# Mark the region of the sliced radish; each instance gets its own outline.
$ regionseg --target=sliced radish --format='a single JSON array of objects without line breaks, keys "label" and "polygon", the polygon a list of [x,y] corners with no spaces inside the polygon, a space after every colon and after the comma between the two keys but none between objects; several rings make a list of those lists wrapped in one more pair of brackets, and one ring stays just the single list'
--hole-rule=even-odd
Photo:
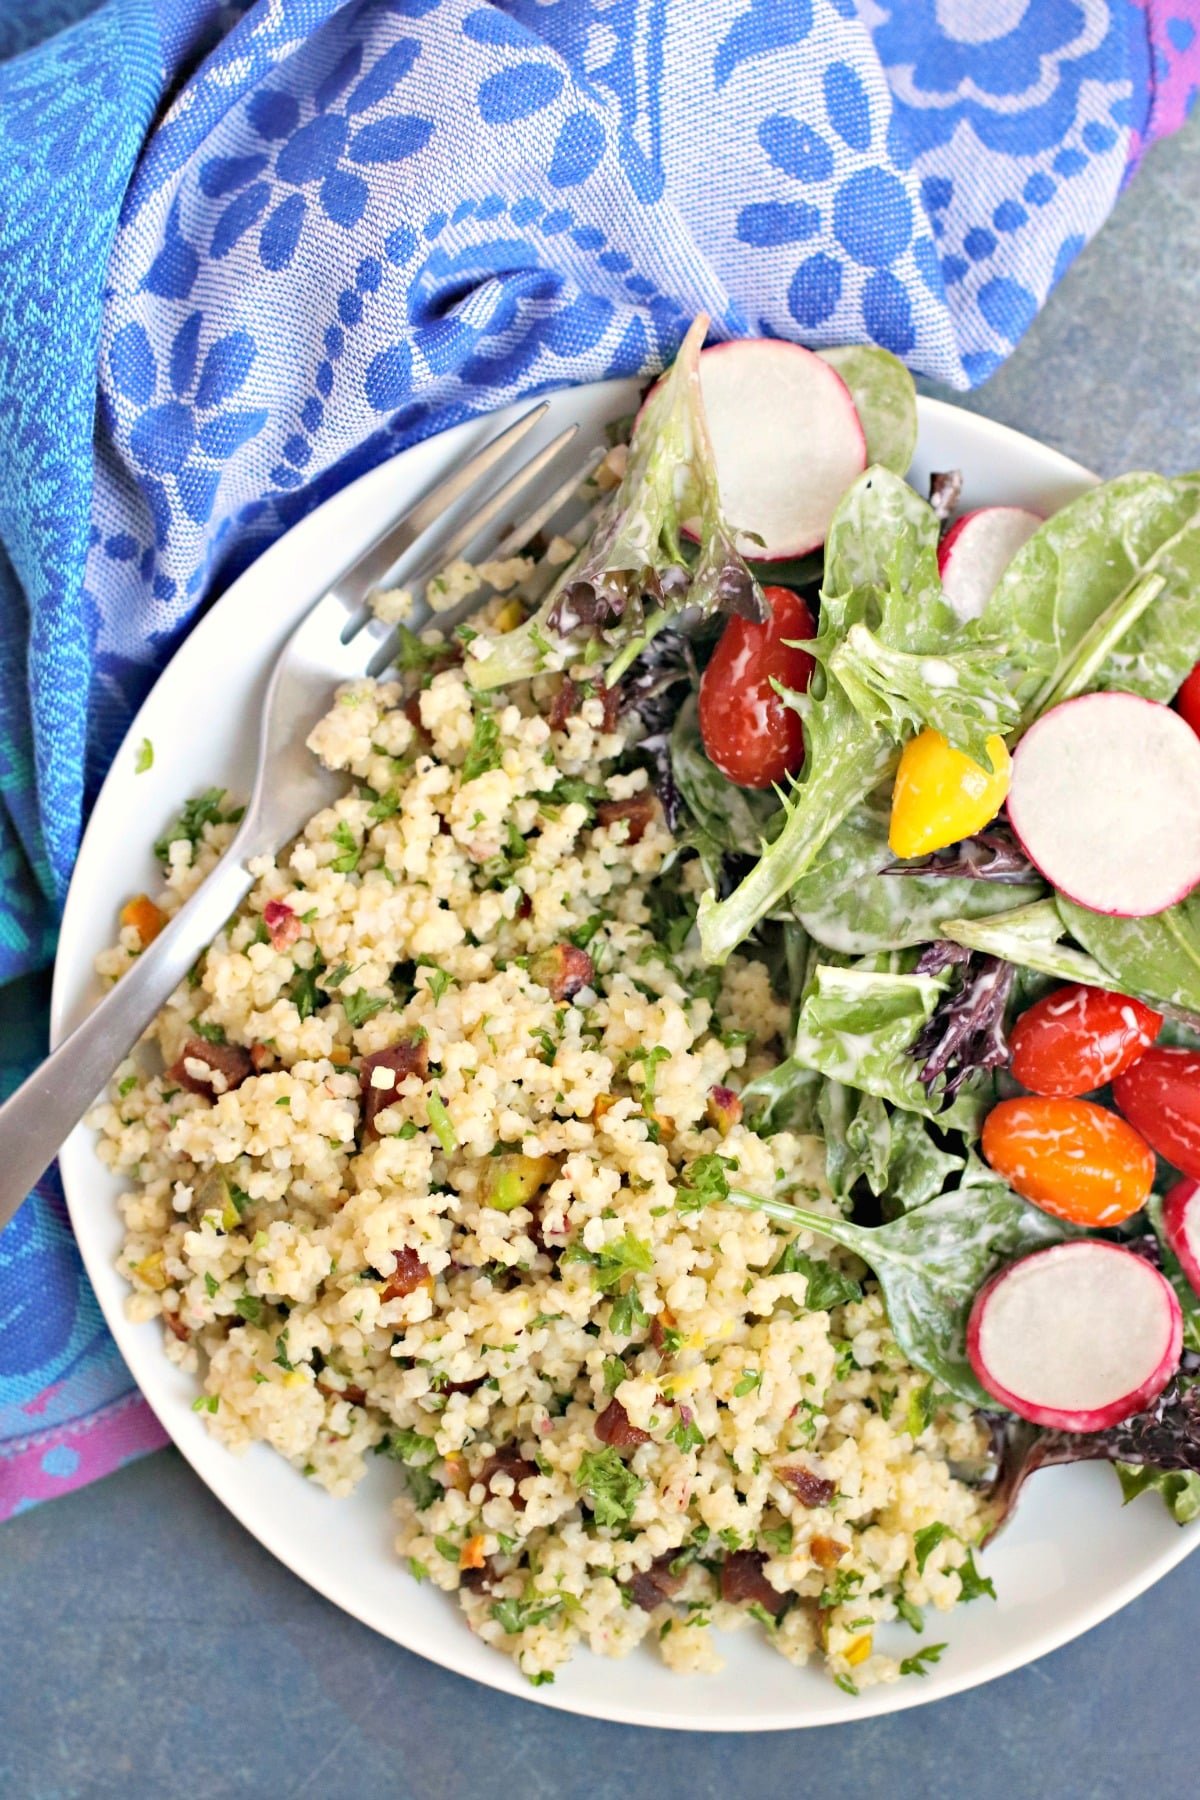
[{"label": "sliced radish", "polygon": [[1041,516],[1020,507],[992,506],[968,512],[949,529],[938,548],[938,561],[945,597],[957,617],[964,622],[978,617],[1014,555],[1043,523]]},{"label": "sliced radish", "polygon": [[725,516],[738,534],[738,546],[744,555],[763,561],[802,556],[823,544],[836,506],[867,463],[865,435],[846,383],[824,360],[799,346],[770,339],[746,339],[713,346],[702,353],[699,364],[703,395]]},{"label": "sliced radish", "polygon": [[1200,1296],[1200,1183],[1185,1178],[1174,1185],[1163,1202],[1163,1227],[1168,1243],[1195,1293]]},{"label": "sliced radish", "polygon": [[1182,1347],[1182,1313],[1171,1283],[1148,1262],[1112,1242],[1081,1238],[1039,1251],[997,1272],[976,1295],[968,1324],[967,1349],[972,1368],[987,1391],[1019,1416],[1041,1426],[1073,1432],[1102,1431],[1143,1408],[1163,1390],[1178,1364]]},{"label": "sliced radish", "polygon": [[1029,858],[1063,895],[1100,914],[1136,917],[1157,914],[1185,897],[1200,880],[1200,741],[1178,714],[1156,702],[1120,692],[1082,695],[1051,709],[1030,729],[1014,752],[1008,806],[1010,821]]}]

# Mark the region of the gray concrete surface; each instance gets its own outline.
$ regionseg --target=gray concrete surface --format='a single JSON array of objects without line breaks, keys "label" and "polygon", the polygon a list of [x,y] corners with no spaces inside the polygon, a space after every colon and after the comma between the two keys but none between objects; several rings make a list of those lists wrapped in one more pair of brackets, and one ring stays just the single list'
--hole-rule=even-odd
[{"label": "gray concrete surface", "polygon": [[[912,1713],[832,1730],[758,1737],[688,1737],[575,1720],[479,1688],[402,1652],[335,1611],[274,1562],[232,1520],[170,1450],[87,1490],[26,1514],[0,1529],[0,1797],[4,1800],[212,1800],[254,1794],[277,1800],[347,1800],[371,1793],[408,1800],[724,1800],[806,1794],[934,1800],[1117,1800],[1134,1790],[1182,1796],[1200,1790],[1195,1748],[1200,1557],[1194,1557],[1131,1608],[1066,1649],[985,1689]],[[1196,366],[1200,280],[1200,118],[1179,138],[1155,149],[1103,235],[1079,260],[1009,364],[969,404],[1061,448],[1104,473],[1141,465],[1172,471],[1200,465],[1200,386]]]}]

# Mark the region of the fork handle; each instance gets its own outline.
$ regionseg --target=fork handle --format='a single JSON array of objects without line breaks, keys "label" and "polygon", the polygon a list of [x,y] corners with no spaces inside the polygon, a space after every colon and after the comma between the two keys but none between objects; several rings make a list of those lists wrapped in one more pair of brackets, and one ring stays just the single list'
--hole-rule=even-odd
[{"label": "fork handle", "polygon": [[116,1066],[136,1044],[140,1036],[253,885],[241,845],[235,842],[180,910],[87,1017],[0,1108],[0,1231],[7,1224],[77,1123],[101,1093]]}]

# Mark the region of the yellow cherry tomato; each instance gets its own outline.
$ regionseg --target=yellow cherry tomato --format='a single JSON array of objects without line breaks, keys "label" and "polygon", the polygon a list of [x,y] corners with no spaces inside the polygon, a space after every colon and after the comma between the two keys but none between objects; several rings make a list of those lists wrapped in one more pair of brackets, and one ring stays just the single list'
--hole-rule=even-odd
[{"label": "yellow cherry tomato", "polygon": [[951,746],[942,734],[930,727],[908,743],[903,751],[894,786],[888,846],[900,858],[920,857],[974,835],[994,818],[1006,798],[1010,782],[1011,762],[1005,743],[997,734],[986,740],[991,772]]}]

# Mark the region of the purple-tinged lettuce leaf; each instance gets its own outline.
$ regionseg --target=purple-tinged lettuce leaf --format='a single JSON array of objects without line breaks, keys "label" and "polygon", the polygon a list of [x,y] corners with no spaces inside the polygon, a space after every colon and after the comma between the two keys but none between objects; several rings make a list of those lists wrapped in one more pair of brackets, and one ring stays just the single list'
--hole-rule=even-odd
[{"label": "purple-tinged lettuce leaf", "polygon": [[893,864],[883,872],[893,876],[959,878],[989,881],[1014,886],[1040,885],[1040,877],[1021,849],[1010,827],[1004,822],[998,821],[973,837],[941,850],[922,860]]},{"label": "purple-tinged lettuce leaf", "polygon": [[[663,627],[686,609],[702,617],[720,609],[760,622],[767,616],[761,589],[736,546],[734,535],[723,516],[697,365],[709,321],[702,314],[689,329],[670,371],[652,390],[636,421],[622,481],[602,507],[591,536],[530,620],[487,647],[487,653],[469,668],[471,683],[485,690],[562,667],[587,651],[616,680]],[[684,527],[695,534],[698,548],[684,552]]]},{"label": "purple-tinged lettuce leaf", "polygon": [[945,1104],[952,1103],[969,1076],[1006,1065],[1010,1057],[1005,1028],[1005,1011],[1016,973],[1012,965],[992,956],[971,957],[964,964],[958,954],[961,947],[940,942],[928,948],[916,966],[920,974],[959,964],[958,984],[942,998],[916,1038],[911,1053],[922,1065],[919,1078],[928,1092],[941,1080]]}]

